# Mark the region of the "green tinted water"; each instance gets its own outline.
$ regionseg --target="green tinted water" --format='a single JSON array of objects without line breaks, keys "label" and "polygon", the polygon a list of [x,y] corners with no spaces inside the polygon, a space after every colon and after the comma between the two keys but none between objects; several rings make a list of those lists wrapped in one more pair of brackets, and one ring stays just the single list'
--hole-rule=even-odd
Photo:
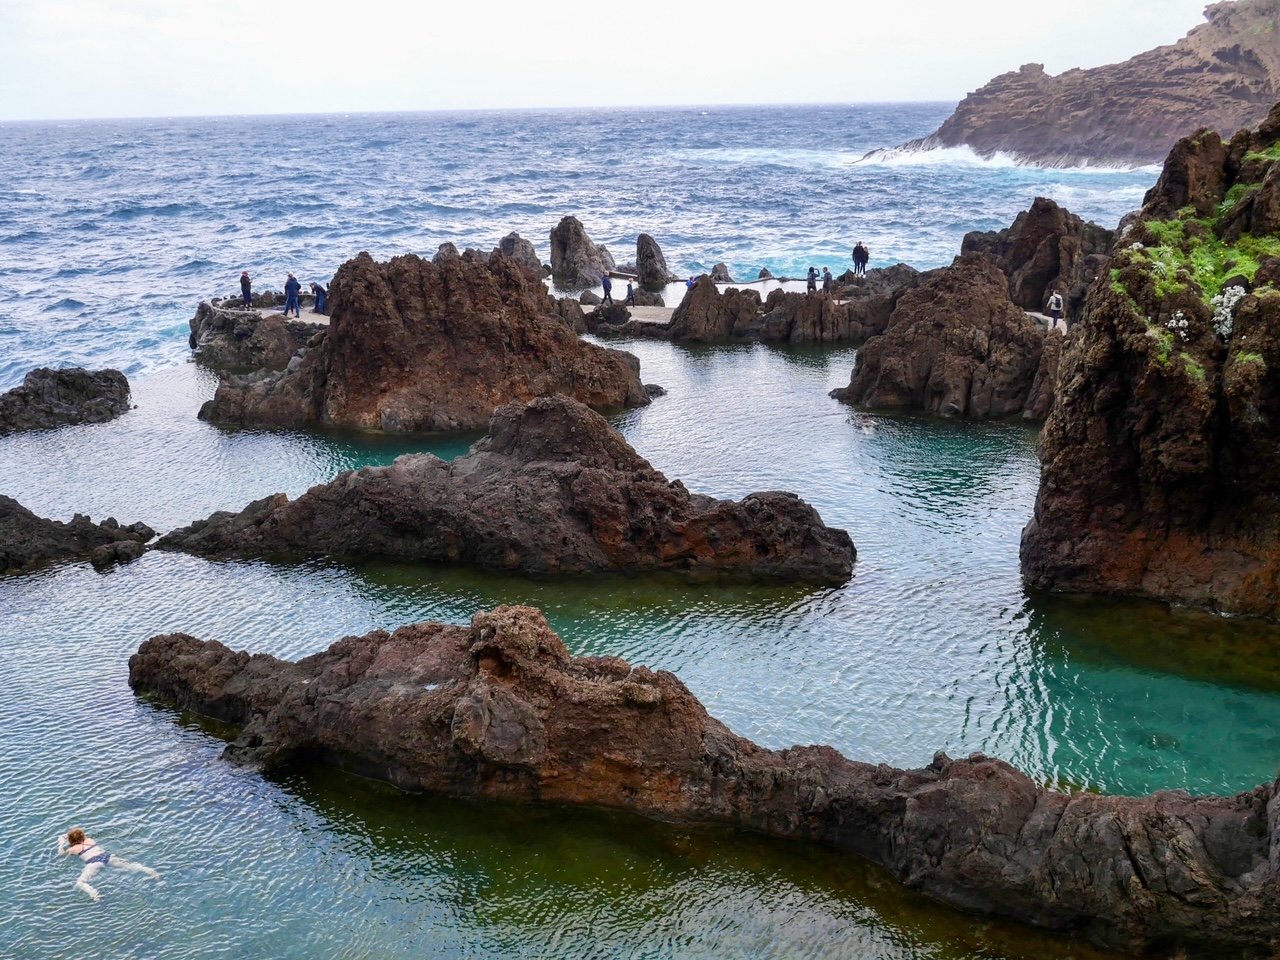
[{"label": "green tinted water", "polygon": [[[465,623],[475,611],[511,601],[542,606],[573,652],[610,653],[677,672],[716,717],[767,746],[826,742],[859,759],[921,766],[938,749],[1001,755],[1043,781],[1134,794],[1165,787],[1229,793],[1273,777],[1280,754],[1280,633],[1272,626],[1106,600],[1027,597],[1017,575],[1017,543],[1037,486],[1034,432],[1018,424],[968,425],[863,415],[826,399],[827,388],[847,381],[853,352],[785,352],[753,347],[692,351],[639,343],[646,381],[664,384],[670,395],[615,421],[653,464],[697,491],[736,497],[757,489],[794,489],[855,538],[860,554],[853,582],[838,588],[682,582],[665,578],[529,581],[465,570],[394,564],[215,562],[158,552],[101,575],[82,562],[0,580],[0,786],[2,955],[26,957],[961,957],[1086,956],[1081,946],[961,916],[907,894],[877,870],[824,851],[717,830],[681,828],[580,811],[514,809],[409,797],[325,771],[300,771],[274,782],[223,765],[217,736],[128,691],[126,658],[147,635],[177,630],[291,658],[320,650],[342,635],[432,618]],[[279,490],[294,495],[342,470],[421,448],[454,457],[469,441],[222,431],[194,419],[213,382],[184,366],[134,386],[139,408],[115,423],[0,440],[0,489],[44,515],[139,518],[162,530]],[[100,905],[70,890],[76,870],[52,855],[54,836],[82,822],[109,848],[163,870],[159,884],[127,875],[104,877]]]}]

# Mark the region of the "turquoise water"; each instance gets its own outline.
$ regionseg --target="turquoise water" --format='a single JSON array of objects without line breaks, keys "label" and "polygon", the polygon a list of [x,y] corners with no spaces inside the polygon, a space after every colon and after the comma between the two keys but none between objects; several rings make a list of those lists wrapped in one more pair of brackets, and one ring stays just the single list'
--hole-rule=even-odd
[{"label": "turquoise water", "polygon": [[[758,489],[796,489],[853,537],[860,553],[853,581],[839,588],[692,584],[661,578],[530,581],[456,569],[390,564],[215,562],[160,552],[102,574],[79,562],[0,580],[0,785],[2,957],[826,957],[837,958],[1089,956],[1079,945],[971,919],[907,894],[878,871],[836,854],[722,830],[689,829],[582,811],[517,809],[410,797],[326,771],[302,771],[271,781],[221,763],[219,733],[133,696],[127,685],[127,658],[148,635],[178,630],[292,658],[322,649],[340,636],[432,617],[464,623],[477,611],[508,601],[541,605],[574,653],[606,652],[677,672],[717,718],[769,747],[828,742],[857,759],[921,766],[939,749],[1000,755],[1047,783],[1134,794],[1169,786],[1210,793],[1243,789],[1273,777],[1280,752],[1280,636],[1269,626],[1112,601],[1027,597],[1017,575],[1017,542],[1038,482],[1034,431],[1020,424],[959,424],[866,415],[828,400],[826,390],[847,381],[855,353],[735,347],[698,350],[635,342],[647,382],[663,383],[669,395],[615,420],[643,456],[694,491],[737,497]],[[144,520],[162,530],[279,490],[294,495],[342,470],[420,448],[454,457],[467,441],[222,430],[194,419],[214,380],[185,364],[137,381],[137,409],[111,424],[0,439],[0,488],[44,515]],[[83,823],[108,848],[162,870],[161,881],[107,873],[100,905],[71,890],[75,869],[52,854],[57,833]]]}]

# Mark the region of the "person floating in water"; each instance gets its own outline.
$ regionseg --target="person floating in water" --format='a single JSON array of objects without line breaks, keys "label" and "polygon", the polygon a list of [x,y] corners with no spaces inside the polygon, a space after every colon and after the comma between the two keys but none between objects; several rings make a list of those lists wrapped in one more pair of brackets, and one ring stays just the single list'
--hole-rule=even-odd
[{"label": "person floating in water", "polygon": [[325,287],[313,281],[310,285],[310,289],[315,298],[315,305],[312,313],[324,314],[328,292]]},{"label": "person floating in water", "polygon": [[807,279],[807,292],[812,293],[816,292],[817,288],[818,270],[811,265],[808,270]]},{"label": "person floating in water", "polygon": [[284,286],[284,291],[286,295],[286,301],[284,309],[284,316],[288,316],[291,309],[293,310],[295,317],[300,317],[299,295],[301,288],[300,282],[295,278],[294,274],[289,273],[288,278]]},{"label": "person floating in water", "polygon": [[103,867],[108,866],[143,873],[152,878],[158,878],[159,873],[152,868],[126,860],[118,855],[108,853],[100,847],[94,839],[86,835],[82,828],[74,828],[58,840],[60,856],[78,856],[86,864],[74,886],[83,891],[95,901],[100,900],[100,893],[89,883]]},{"label": "person floating in water", "polygon": [[822,274],[822,288],[824,295],[829,295],[833,292],[834,278],[829,268],[824,266]]},{"label": "person floating in water", "polygon": [[852,257],[854,264],[854,273],[858,276],[865,276],[867,266],[869,259],[869,251],[860,240],[855,246],[853,250]]},{"label": "person floating in water", "polygon": [[240,279],[240,284],[244,305],[247,309],[252,306],[251,295],[251,279],[247,270],[242,272]]},{"label": "person floating in water", "polygon": [[625,305],[635,307],[636,305],[633,280],[629,278],[627,282],[626,296]]},{"label": "person floating in water", "polygon": [[612,304],[614,303],[611,293],[612,283],[611,277],[609,272],[604,272],[602,276],[603,295],[602,302]]},{"label": "person floating in water", "polygon": [[1047,306],[1052,318],[1052,322],[1051,329],[1056,329],[1060,322],[1063,310],[1063,299],[1057,290],[1053,289],[1048,300]]}]

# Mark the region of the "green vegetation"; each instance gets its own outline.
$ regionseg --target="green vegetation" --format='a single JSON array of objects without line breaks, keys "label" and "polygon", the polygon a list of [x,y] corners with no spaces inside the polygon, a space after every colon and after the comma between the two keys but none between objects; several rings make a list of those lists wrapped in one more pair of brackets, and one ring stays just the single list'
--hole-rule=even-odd
[{"label": "green vegetation", "polygon": [[1265,360],[1261,354],[1248,352],[1237,354],[1235,361],[1241,363],[1253,363],[1266,367]]},{"label": "green vegetation", "polygon": [[[1148,320],[1146,322],[1149,337],[1156,341],[1155,356],[1160,364],[1166,366],[1170,363],[1174,344],[1174,336],[1172,332]],[[1201,369],[1201,379],[1203,379],[1203,369]]]},{"label": "green vegetation", "polygon": [[1259,237],[1246,234],[1234,245],[1225,244],[1213,231],[1214,222],[1206,220],[1147,221],[1144,226],[1148,234],[1157,241],[1156,245],[1138,249],[1131,248],[1130,253],[1152,264],[1159,295],[1163,297],[1184,289],[1189,281],[1194,281],[1200,288],[1206,304],[1221,292],[1223,282],[1231,276],[1244,275],[1252,282],[1263,256],[1280,256],[1280,237]]},{"label": "green vegetation", "polygon": [[1256,194],[1261,188],[1261,183],[1238,183],[1229,189],[1222,202],[1217,209],[1217,216],[1220,218],[1235,207],[1241,201]]},{"label": "green vegetation", "polygon": [[1193,357],[1189,354],[1184,353],[1180,355],[1184,368],[1188,374],[1193,379],[1203,384],[1206,379],[1206,373],[1202,365]]},{"label": "green vegetation", "polygon": [[1280,143],[1276,143],[1268,147],[1261,151],[1252,151],[1246,154],[1244,158],[1244,162],[1257,161],[1267,161],[1280,159]]}]

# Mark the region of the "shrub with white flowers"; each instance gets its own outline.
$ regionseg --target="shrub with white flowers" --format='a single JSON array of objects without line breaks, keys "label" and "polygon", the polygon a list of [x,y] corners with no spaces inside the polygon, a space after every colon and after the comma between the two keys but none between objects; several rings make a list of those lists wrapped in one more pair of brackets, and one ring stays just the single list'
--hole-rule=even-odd
[{"label": "shrub with white flowers", "polygon": [[1235,313],[1239,303],[1247,294],[1243,287],[1237,285],[1233,285],[1223,290],[1220,294],[1212,298],[1210,302],[1215,310],[1212,321],[1214,329],[1223,340],[1230,339],[1234,328]]},{"label": "shrub with white flowers", "polygon": [[1184,312],[1179,310],[1165,323],[1166,327],[1178,334],[1180,338],[1183,342],[1187,342],[1189,337],[1188,330],[1189,322]]}]

